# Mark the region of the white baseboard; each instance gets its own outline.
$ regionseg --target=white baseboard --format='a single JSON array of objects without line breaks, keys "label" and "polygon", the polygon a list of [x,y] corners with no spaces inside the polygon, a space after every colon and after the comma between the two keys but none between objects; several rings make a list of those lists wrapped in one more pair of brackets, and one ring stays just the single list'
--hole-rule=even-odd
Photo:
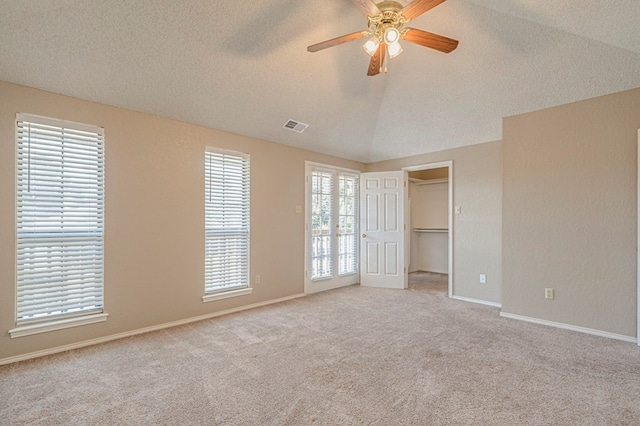
[{"label": "white baseboard", "polygon": [[321,293],[327,291],[334,290],[339,288],[343,288],[351,286],[360,285],[358,278],[358,282],[350,284],[336,284],[334,281],[334,284],[323,285],[323,282],[328,283],[333,280],[321,280],[316,282],[316,288],[312,290],[311,287],[312,286],[311,281],[305,282],[305,295],[311,295]]},{"label": "white baseboard", "polygon": [[564,329],[607,338],[633,343],[637,343],[638,339],[635,337],[628,336],[602,331],[593,329],[556,322],[523,316],[509,313],[501,312],[499,316],[503,317],[527,322]]},{"label": "white baseboard", "polygon": [[456,300],[473,303],[485,305],[493,307],[500,308],[502,307],[501,303],[492,302],[478,299],[464,297],[460,296],[455,296],[455,295],[451,297]]},{"label": "white baseboard", "polygon": [[107,336],[66,345],[6,358],[0,359],[0,365],[3,365],[72,350],[103,343],[119,339],[177,326],[225,315],[287,301],[306,296],[303,294],[297,294],[291,296],[270,300],[212,313],[161,324]]}]

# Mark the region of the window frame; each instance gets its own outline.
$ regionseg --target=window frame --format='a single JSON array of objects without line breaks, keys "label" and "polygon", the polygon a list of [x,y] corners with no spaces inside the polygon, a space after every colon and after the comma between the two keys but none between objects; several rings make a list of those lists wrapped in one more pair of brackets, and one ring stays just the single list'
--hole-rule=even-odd
[{"label": "window frame", "polygon": [[[105,321],[109,315],[105,312],[104,283],[105,142],[104,128],[96,126],[18,112],[15,122],[15,262],[15,279],[14,318],[16,327],[8,332],[12,338]],[[45,155],[35,168],[32,164],[32,125],[41,132],[40,141],[36,142],[33,151],[50,150],[52,161]],[[37,301],[27,302],[20,298],[33,291],[36,279],[47,280]],[[51,303],[52,292],[79,292],[81,301],[72,303],[70,297],[63,297]],[[32,167],[37,178],[41,181],[40,190],[29,200]],[[60,273],[52,272],[49,265],[55,259],[60,265]],[[48,312],[36,308],[36,303],[46,303],[52,306]],[[70,244],[77,244],[81,251],[65,252]],[[62,183],[60,189],[51,189],[51,184],[57,180]],[[65,176],[67,167],[76,174],[73,179]],[[76,275],[75,284],[68,278],[59,278],[64,275]],[[86,211],[89,205],[90,214],[78,215],[78,211]],[[26,191],[23,182],[25,173],[28,180]],[[43,217],[39,224],[33,220],[38,217]],[[25,137],[25,124],[29,128]],[[76,181],[87,179],[80,184]],[[38,262],[47,266],[37,266]]]}]

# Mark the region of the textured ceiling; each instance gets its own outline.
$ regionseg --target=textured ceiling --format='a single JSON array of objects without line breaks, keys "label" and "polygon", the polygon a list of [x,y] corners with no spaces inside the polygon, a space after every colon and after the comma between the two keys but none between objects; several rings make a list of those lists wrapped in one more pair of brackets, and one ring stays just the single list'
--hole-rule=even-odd
[{"label": "textured ceiling", "polygon": [[[349,0],[257,0],[250,2],[198,0],[0,0],[0,79],[55,92],[365,162],[376,161],[501,139],[501,119],[512,115],[633,88],[640,87],[640,0],[618,0],[604,4],[601,0],[449,0],[411,22],[411,26],[460,40],[459,48],[448,55],[404,42],[404,53],[389,62],[389,73],[367,78],[368,58],[357,41],[312,54],[306,51],[307,45],[366,28],[366,19]],[[289,118],[311,125],[301,135],[281,128]]]}]

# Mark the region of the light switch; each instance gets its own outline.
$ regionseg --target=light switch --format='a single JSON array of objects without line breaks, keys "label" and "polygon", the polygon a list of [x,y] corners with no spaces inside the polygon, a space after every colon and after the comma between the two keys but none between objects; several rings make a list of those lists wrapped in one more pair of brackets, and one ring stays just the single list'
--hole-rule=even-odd
[{"label": "light switch", "polygon": [[461,206],[455,206],[455,214],[457,215],[461,214]]}]

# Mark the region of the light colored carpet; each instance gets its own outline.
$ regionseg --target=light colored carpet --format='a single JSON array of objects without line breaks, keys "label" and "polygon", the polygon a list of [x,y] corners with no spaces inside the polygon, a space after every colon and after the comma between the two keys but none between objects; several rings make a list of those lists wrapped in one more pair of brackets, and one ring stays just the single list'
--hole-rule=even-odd
[{"label": "light colored carpet", "polygon": [[0,367],[0,424],[15,425],[138,425],[147,424],[178,425],[441,425],[640,425],[640,349],[632,344],[500,318],[498,309],[446,298],[446,276],[423,274],[414,276],[409,291],[349,287],[275,305],[25,362]]}]

